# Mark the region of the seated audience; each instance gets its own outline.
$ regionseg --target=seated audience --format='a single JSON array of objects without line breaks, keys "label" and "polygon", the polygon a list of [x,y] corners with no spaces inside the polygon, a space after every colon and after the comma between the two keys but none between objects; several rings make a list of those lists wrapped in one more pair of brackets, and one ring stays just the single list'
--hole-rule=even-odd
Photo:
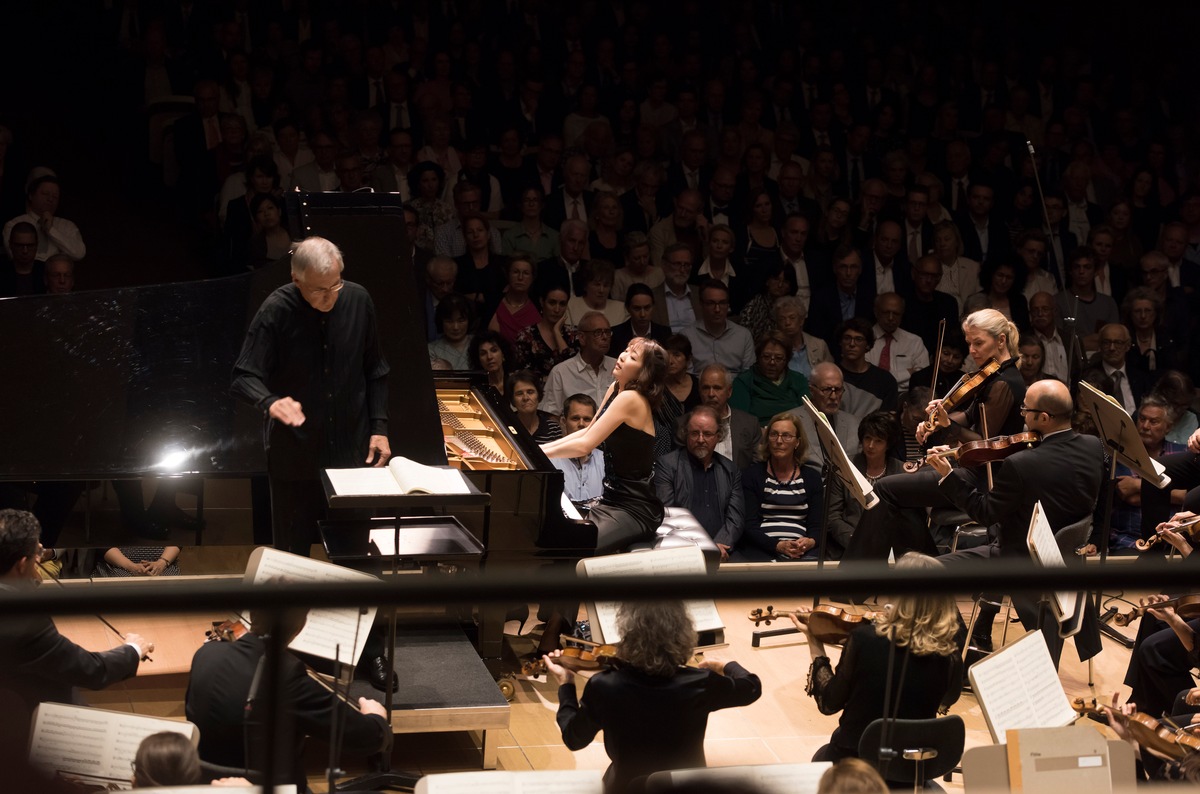
[{"label": "seated audience", "polygon": [[[825,415],[848,456],[853,456],[860,451],[858,432],[860,421],[857,416],[842,407],[847,388],[841,370],[836,364],[825,362],[814,367],[810,387],[811,400],[818,411]],[[805,409],[797,408],[792,413],[798,417],[806,439],[811,439],[807,452],[806,463],[820,469],[824,464],[824,458],[813,421]]]},{"label": "seated audience", "polygon": [[254,220],[254,225],[247,244],[244,262],[244,267],[253,270],[267,266],[277,261],[290,252],[292,245],[292,238],[284,222],[284,206],[282,200],[272,193],[256,195],[250,203],[250,212]]},{"label": "seated audience", "polygon": [[665,507],[681,507],[690,511],[720,548],[722,561],[728,560],[731,551],[741,539],[744,519],[744,498],[739,471],[731,460],[717,451],[717,444],[728,431],[721,423],[715,409],[703,404],[684,416],[680,434],[685,446],[668,453],[656,462],[654,480],[656,494]]},{"label": "seated audience", "polygon": [[1162,303],[1154,293],[1144,287],[1137,287],[1127,292],[1121,305],[1121,312],[1124,323],[1131,332],[1132,344],[1126,356],[1130,368],[1157,375],[1161,372],[1183,364],[1179,341],[1173,338],[1165,322]]},{"label": "seated audience", "polygon": [[619,300],[627,297],[629,287],[636,283],[645,285],[653,290],[661,286],[665,277],[662,268],[651,261],[649,242],[642,232],[631,231],[624,236],[624,266],[615,271],[613,287],[610,297]]},{"label": "seated audience", "polygon": [[[603,493],[605,470],[604,454],[598,450],[593,450],[582,457],[550,459],[553,465],[564,473],[564,491],[570,500],[578,505],[585,505],[599,499]],[[566,398],[559,423],[565,436],[590,426],[598,407],[592,397],[585,394],[574,394]]]},{"label": "seated audience", "polygon": [[681,331],[692,342],[694,370],[698,372],[711,363],[719,363],[735,375],[751,368],[755,362],[754,341],[746,329],[728,320],[730,305],[729,289],[721,282],[714,279],[704,282],[700,287],[701,317],[691,326]]},{"label": "seated audience", "polygon": [[710,364],[701,371],[699,379],[701,404],[714,408],[722,424],[729,431],[720,438],[716,451],[733,461],[740,471],[753,462],[762,431],[753,415],[730,405],[733,389],[733,378],[727,369],[718,364]]},{"label": "seated audience", "polygon": [[473,303],[476,317],[489,317],[501,299],[506,284],[505,260],[492,246],[490,220],[480,212],[469,212],[461,220],[465,252],[455,258],[458,267],[455,290]]},{"label": "seated audience", "polygon": [[1043,343],[1034,336],[1022,336],[1018,349],[1020,354],[1017,367],[1027,387],[1047,376],[1043,375],[1043,369],[1045,357],[1045,349]]},{"label": "seated audience", "polygon": [[749,299],[739,313],[737,322],[749,331],[754,339],[758,339],[766,332],[774,329],[773,309],[777,301],[796,294],[796,270],[789,264],[777,262],[767,265],[761,274],[763,285],[761,291]]},{"label": "seated audience", "polygon": [[902,392],[908,389],[911,374],[929,365],[929,354],[920,338],[900,327],[905,308],[905,301],[899,294],[893,292],[877,295],[874,305],[876,323],[872,328],[875,342],[865,356],[867,362],[889,373],[896,381],[898,390]]},{"label": "seated audience", "polygon": [[758,450],[758,460],[742,472],[745,521],[744,531],[738,553],[747,559],[788,560],[815,560],[819,557],[823,515],[821,472],[804,464],[808,442],[795,415],[780,412],[766,423],[766,435]]},{"label": "seated audience", "polygon": [[502,250],[505,255],[511,256],[518,252],[527,252],[538,262],[557,257],[559,248],[559,235],[557,231],[548,227],[542,222],[541,215],[544,203],[544,196],[538,186],[530,186],[521,190],[520,218],[518,222],[506,230],[502,237]]},{"label": "seated audience", "polygon": [[653,318],[654,322],[669,326],[673,333],[680,333],[693,326],[702,315],[700,304],[699,289],[689,283],[694,260],[691,250],[684,244],[678,243],[667,248],[661,260],[664,279],[662,284],[654,288],[656,309]]},{"label": "seated audience", "polygon": [[[858,438],[862,451],[852,456],[851,461],[871,484],[885,476],[904,473],[904,461],[893,456],[892,451],[898,446],[896,421],[889,412],[875,412],[864,417],[858,428]],[[840,479],[834,480],[829,497],[828,509],[829,521],[827,558],[838,559],[845,550],[865,508],[850,493]]]},{"label": "seated audience", "polygon": [[74,291],[75,277],[75,263],[71,258],[63,254],[57,254],[52,256],[46,261],[44,271],[46,294],[66,294]]},{"label": "seated audience", "polygon": [[787,368],[811,380],[812,368],[823,362],[832,362],[833,358],[825,341],[817,337],[805,334],[803,329],[807,314],[804,304],[798,297],[786,296],[775,301],[773,308],[773,322],[774,330],[782,334],[789,342],[790,355]]},{"label": "seated audience", "polygon": [[505,264],[505,285],[502,297],[488,325],[488,329],[500,333],[511,346],[517,335],[522,329],[538,323],[541,317],[529,294],[536,279],[536,267],[529,257],[515,255]]},{"label": "seated audience", "polygon": [[554,415],[560,414],[565,398],[571,394],[583,393],[592,397],[599,405],[613,379],[613,369],[617,360],[608,355],[611,348],[612,331],[604,314],[595,310],[583,315],[578,326],[579,352],[574,356],[554,366],[546,380],[545,391],[540,407],[544,412]]},{"label": "seated audience", "polygon": [[989,308],[995,309],[1012,321],[1021,331],[1030,328],[1030,319],[1024,291],[1023,277],[1026,272],[1005,261],[989,261],[982,269],[979,276],[981,291],[972,295],[967,299],[964,312],[968,314],[980,309]]},{"label": "seated audience", "polygon": [[691,344],[683,334],[672,334],[663,345],[667,360],[667,373],[663,398],[655,414],[656,437],[655,450],[656,460],[674,448],[675,430],[682,416],[701,403],[701,391],[699,379],[691,372]]},{"label": "seated audience", "polygon": [[765,426],[769,419],[779,413],[795,409],[809,393],[808,382],[804,376],[788,368],[787,364],[791,351],[787,338],[782,333],[771,331],[760,336],[756,345],[757,360],[755,366],[735,377],[730,405],[755,416],[760,425]]},{"label": "seated audience", "polygon": [[841,350],[840,366],[845,382],[878,398],[884,410],[895,410],[898,397],[898,389],[895,378],[888,372],[870,363],[865,356],[874,344],[874,334],[868,321],[858,318],[851,318],[840,325],[834,336]]},{"label": "seated audience", "polygon": [[516,369],[514,357],[508,342],[497,332],[486,330],[474,336],[469,347],[469,361],[472,369],[477,368],[483,371],[486,377],[486,384],[496,390],[499,395],[504,395],[509,372]]},{"label": "seated audience", "polygon": [[628,319],[628,313],[622,302],[608,298],[612,288],[614,269],[611,263],[598,259],[593,259],[577,272],[576,284],[583,287],[583,294],[570,299],[567,309],[567,321],[577,326],[585,314],[595,311],[603,313],[609,321],[610,326],[616,326]]},{"label": "seated audience", "polygon": [[17,297],[45,293],[45,264],[38,256],[38,235],[36,227],[31,223],[23,221],[12,226],[5,238],[10,254],[0,270],[0,297]]},{"label": "seated audience", "polygon": [[662,345],[672,335],[669,326],[660,325],[653,321],[655,302],[653,290],[647,284],[635,283],[629,286],[624,296],[624,306],[629,319],[613,326],[613,334],[612,349],[623,351],[634,337],[648,337]]},{"label": "seated audience", "polygon": [[452,293],[443,298],[436,307],[434,317],[439,336],[428,344],[430,359],[440,359],[446,362],[451,370],[469,370],[474,369],[470,356],[473,338],[469,331],[473,321],[472,305],[463,295]]},{"label": "seated audience", "polygon": [[525,327],[517,333],[514,346],[517,365],[524,369],[529,369],[543,379],[548,377],[552,368],[570,357],[579,350],[579,339],[577,329],[567,321],[568,292],[565,285],[548,285],[538,300],[540,318],[536,323]]},{"label": "seated audience", "polygon": [[182,551],[179,546],[130,546],[109,548],[98,562],[92,576],[104,577],[179,576],[180,572],[177,561]]},{"label": "seated audience", "polygon": [[528,370],[518,370],[508,376],[505,393],[517,419],[537,444],[548,443],[562,437],[562,430],[555,415],[538,409],[538,405],[543,396],[540,380],[535,374]]},{"label": "seated audience", "polygon": [[[58,177],[48,169],[40,168],[32,171],[26,187],[26,212],[8,221],[3,228],[3,239],[8,243],[13,227],[19,223],[27,223],[34,227],[37,237],[37,246],[34,259],[44,262],[50,255],[64,253],[77,261],[84,258],[86,249],[78,227],[70,221],[56,216],[60,198],[60,187]],[[11,258],[13,252],[10,247],[8,253]]]},{"label": "seated audience", "polygon": [[1120,323],[1119,311],[1112,297],[1097,292],[1095,286],[1095,259],[1089,249],[1081,248],[1070,254],[1067,272],[1068,283],[1054,298],[1060,316],[1064,318],[1074,318],[1074,329],[1085,353],[1092,354],[1100,348],[1098,331],[1102,325]]}]

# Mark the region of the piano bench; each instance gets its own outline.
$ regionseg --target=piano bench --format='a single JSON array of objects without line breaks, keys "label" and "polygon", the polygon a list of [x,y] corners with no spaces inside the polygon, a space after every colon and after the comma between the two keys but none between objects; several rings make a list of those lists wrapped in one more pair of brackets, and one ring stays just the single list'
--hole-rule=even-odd
[{"label": "piano bench", "polygon": [[705,529],[687,509],[678,507],[666,507],[664,520],[657,530],[657,537],[651,542],[633,544],[628,550],[632,552],[666,548],[676,548],[684,546],[695,546],[700,548],[703,553],[707,571],[712,572],[716,570],[720,561],[720,552],[715,542]]}]

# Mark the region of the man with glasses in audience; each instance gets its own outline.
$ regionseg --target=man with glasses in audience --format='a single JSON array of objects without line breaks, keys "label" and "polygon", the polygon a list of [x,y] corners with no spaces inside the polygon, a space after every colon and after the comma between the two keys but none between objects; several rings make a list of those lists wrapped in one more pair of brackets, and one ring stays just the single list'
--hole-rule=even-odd
[{"label": "man with glasses in audience", "polygon": [[739,470],[729,458],[717,452],[717,444],[729,431],[722,425],[715,409],[707,405],[701,405],[685,416],[681,429],[685,447],[674,450],[658,460],[655,467],[655,490],[664,506],[682,507],[690,511],[714,540],[720,550],[722,562],[728,560],[731,549],[736,546],[742,535],[744,498]]},{"label": "man with glasses in audience", "polygon": [[721,364],[735,376],[752,367],[756,359],[753,338],[748,330],[728,320],[730,308],[729,289],[723,282],[710,278],[700,286],[701,318],[691,326],[683,329],[682,333],[692,343],[694,371],[698,373],[711,363]]},{"label": "man with glasses in audience", "polygon": [[[810,382],[810,398],[814,406],[825,415],[849,458],[861,452],[861,443],[858,436],[859,418],[847,411],[842,405],[846,390],[843,374],[840,368],[832,362],[823,362],[813,367]],[[824,465],[824,457],[815,426],[807,410],[798,407],[793,413],[799,420],[809,443],[805,463],[819,468]]]},{"label": "man with glasses in audience", "polygon": [[654,287],[654,308],[652,322],[670,327],[673,334],[682,333],[684,329],[692,326],[701,315],[698,288],[693,287],[690,282],[695,259],[689,247],[681,242],[666,248],[661,261],[664,283]]},{"label": "man with glasses in audience", "polygon": [[325,498],[319,479],[320,469],[386,465],[391,454],[387,433],[387,377],[389,370],[378,335],[375,306],[363,286],[343,280],[343,257],[338,247],[325,238],[311,237],[295,245],[291,261],[291,283],[277,289],[264,302],[251,323],[233,373],[233,395],[263,411],[267,421],[267,466],[271,492],[273,541],[276,548],[307,556],[317,536],[317,521],[325,514]]},{"label": "man with glasses in audience", "polygon": [[888,372],[868,361],[866,355],[874,344],[874,334],[869,323],[861,318],[853,318],[841,324],[835,335],[841,351],[840,365],[844,381],[880,399],[883,410],[896,411],[898,397],[898,389],[895,377]]},{"label": "man with glasses in audience", "polygon": [[38,235],[36,227],[27,221],[14,224],[9,234],[8,245],[12,257],[0,271],[0,298],[41,294],[46,291],[45,272],[45,264],[37,259]]},{"label": "man with glasses in audience", "polygon": [[592,398],[597,405],[601,404],[609,385],[613,382],[613,370],[617,360],[609,355],[612,338],[612,330],[608,320],[601,311],[589,311],[582,316],[578,327],[579,353],[552,368],[546,380],[543,398],[538,408],[554,416],[561,416],[567,396],[583,393]]}]

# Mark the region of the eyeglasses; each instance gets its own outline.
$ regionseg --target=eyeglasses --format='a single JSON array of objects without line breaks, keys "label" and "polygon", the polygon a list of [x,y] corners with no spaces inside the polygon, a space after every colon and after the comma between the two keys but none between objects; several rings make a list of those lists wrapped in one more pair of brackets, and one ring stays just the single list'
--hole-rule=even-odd
[{"label": "eyeglasses", "polygon": [[581,332],[597,337],[611,337],[613,332],[612,332],[611,328],[604,328]]},{"label": "eyeglasses", "polygon": [[702,302],[705,307],[712,308],[728,307],[731,303],[727,300],[719,300],[715,301],[711,300],[706,300]]},{"label": "eyeglasses", "polygon": [[788,442],[795,440],[797,437],[795,434],[791,433],[772,431],[768,432],[768,438],[772,440],[778,440]]},{"label": "eyeglasses", "polygon": [[1026,407],[1023,403],[1018,410],[1023,415],[1029,413],[1044,413],[1049,417],[1053,418],[1057,414],[1041,409],[1030,407]]},{"label": "eyeglasses", "polygon": [[1118,348],[1126,346],[1130,344],[1130,340],[1126,339],[1101,339],[1099,343],[1101,347],[1107,347]]},{"label": "eyeglasses", "polygon": [[779,363],[785,360],[787,357],[781,354],[764,354],[760,356],[760,360],[767,363]]},{"label": "eyeglasses", "polygon": [[866,344],[866,338],[862,336],[852,336],[848,335],[842,337],[842,344]]},{"label": "eyeglasses", "polygon": [[844,387],[830,386],[828,387],[814,387],[812,390],[829,396],[839,395],[846,391]]},{"label": "eyeglasses", "polygon": [[691,430],[686,434],[690,438],[697,438],[705,440],[710,440],[716,437],[718,433],[713,431]]},{"label": "eyeglasses", "polygon": [[337,283],[327,288],[315,288],[309,289],[310,293],[315,296],[322,296],[334,294],[342,290],[345,284],[344,280],[339,279]]}]

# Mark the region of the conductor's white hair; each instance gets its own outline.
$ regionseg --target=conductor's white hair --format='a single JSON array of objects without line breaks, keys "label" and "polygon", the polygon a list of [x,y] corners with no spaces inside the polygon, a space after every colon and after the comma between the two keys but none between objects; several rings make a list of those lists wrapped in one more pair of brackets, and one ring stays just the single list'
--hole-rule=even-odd
[{"label": "conductor's white hair", "polygon": [[314,274],[321,275],[341,269],[343,265],[343,256],[341,250],[332,242],[324,238],[314,236],[306,239],[295,245],[292,252],[291,263],[291,272],[298,277],[303,275],[311,270]]}]

